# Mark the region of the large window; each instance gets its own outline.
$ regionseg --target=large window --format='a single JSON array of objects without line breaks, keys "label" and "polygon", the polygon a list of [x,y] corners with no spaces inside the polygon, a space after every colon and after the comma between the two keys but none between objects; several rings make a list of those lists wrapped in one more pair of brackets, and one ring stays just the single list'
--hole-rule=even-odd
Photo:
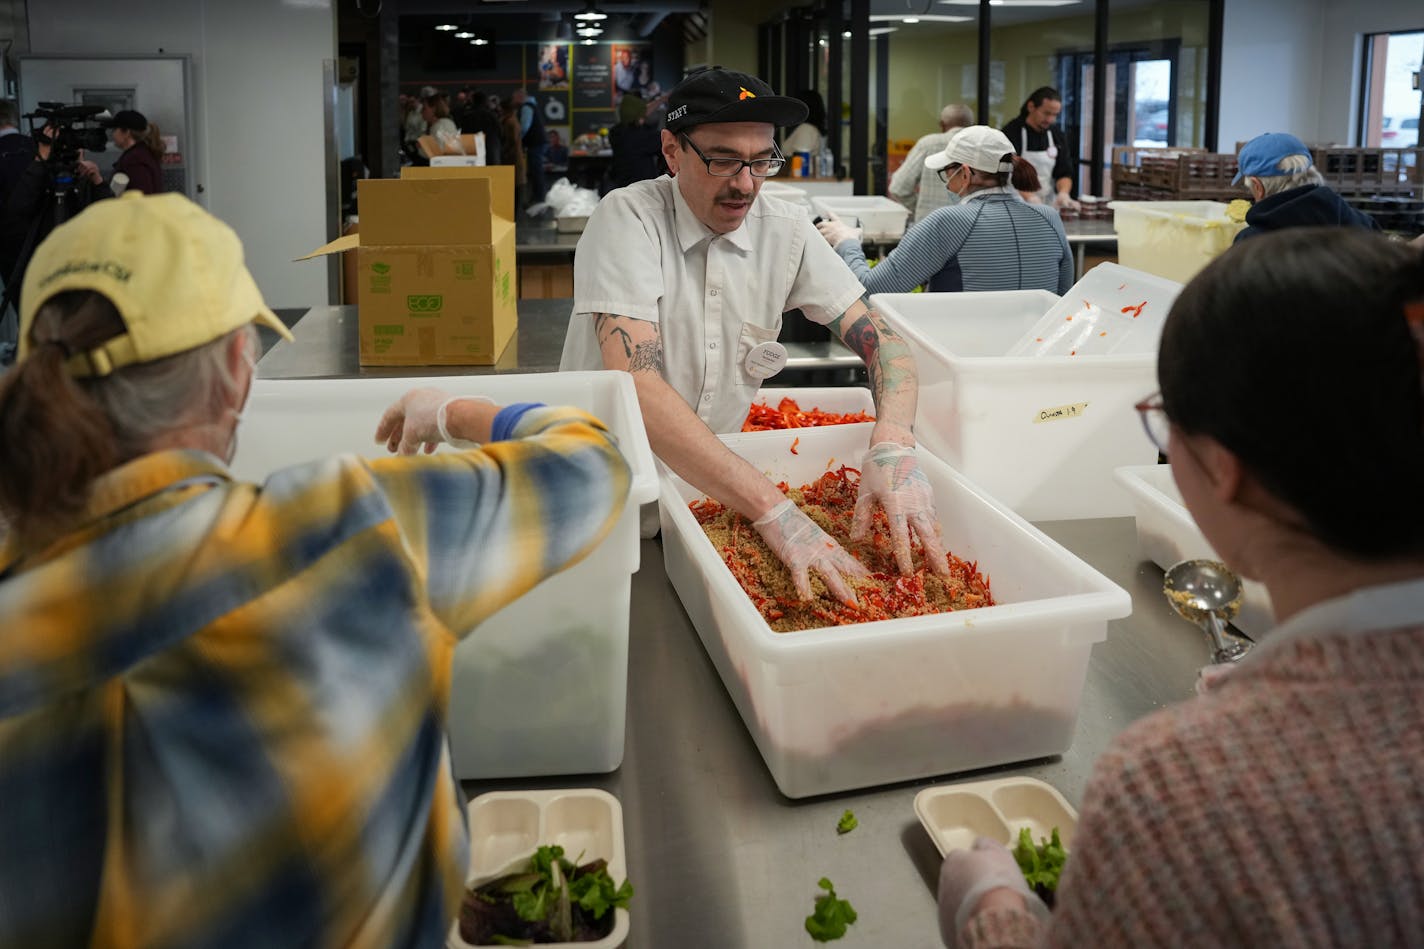
[{"label": "large window", "polygon": [[1369,147],[1416,147],[1420,146],[1419,127],[1421,115],[1421,73],[1424,69],[1424,31],[1370,35],[1365,37],[1365,81],[1362,85],[1364,99],[1360,112],[1361,117],[1360,142]]}]

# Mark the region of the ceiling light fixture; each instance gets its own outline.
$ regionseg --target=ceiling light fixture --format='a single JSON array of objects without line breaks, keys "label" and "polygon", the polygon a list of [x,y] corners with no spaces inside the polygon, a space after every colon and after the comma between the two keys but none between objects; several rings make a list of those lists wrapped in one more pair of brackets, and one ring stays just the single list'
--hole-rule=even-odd
[{"label": "ceiling light fixture", "polygon": [[489,40],[482,38],[476,38],[471,41],[471,45],[480,46],[488,45]]},{"label": "ceiling light fixture", "polygon": [[455,33],[455,37],[461,39],[469,39],[473,38],[475,34],[467,31],[462,31]]},{"label": "ceiling light fixture", "polygon": [[436,31],[449,32],[457,31],[458,26],[454,24],[450,24],[440,24],[435,26]]},{"label": "ceiling light fixture", "polygon": [[853,33],[848,30],[842,32],[842,38],[846,39],[850,39],[853,37]]},{"label": "ceiling light fixture", "polygon": [[916,17],[903,17],[901,22],[907,25],[917,24],[921,21]]},{"label": "ceiling light fixture", "polygon": [[595,45],[597,41],[591,38],[587,38],[582,41],[582,45]]},{"label": "ceiling light fixture", "polygon": [[581,21],[601,21],[607,19],[608,14],[600,11],[591,1],[586,8],[578,13],[574,14],[574,19]]},{"label": "ceiling light fixture", "polygon": [[594,37],[599,35],[603,32],[602,28],[595,26],[582,26],[576,31],[580,36],[589,37]]},{"label": "ceiling light fixture", "polygon": [[[1078,4],[1080,0],[989,0],[990,6],[1035,7],[1058,7]],[[938,0],[939,4],[962,6],[979,6],[979,0]]]},{"label": "ceiling light fixture", "polygon": [[972,21],[972,17],[944,14],[936,14],[923,13],[909,16],[899,14],[888,14],[870,15],[869,20],[873,22],[884,22],[912,24],[918,22],[938,22],[949,23],[968,22]]},{"label": "ceiling light fixture", "polygon": [[868,35],[873,36],[881,35],[894,32],[898,29],[894,27],[879,27],[877,28],[873,28],[868,31]]}]

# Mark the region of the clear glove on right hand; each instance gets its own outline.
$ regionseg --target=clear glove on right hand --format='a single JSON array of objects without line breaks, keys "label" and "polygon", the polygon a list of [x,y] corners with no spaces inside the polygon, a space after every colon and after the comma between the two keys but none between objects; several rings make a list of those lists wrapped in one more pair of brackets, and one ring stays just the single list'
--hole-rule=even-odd
[{"label": "clear glove on right hand", "polygon": [[1053,204],[1055,208],[1062,209],[1079,210],[1081,206],[1079,202],[1071,197],[1069,192],[1055,191],[1054,195]]},{"label": "clear glove on right hand", "polygon": [[981,836],[976,839],[972,849],[955,849],[946,854],[939,876],[937,897],[941,936],[945,946],[954,949],[959,935],[984,896],[993,890],[1004,888],[1022,895],[1027,909],[1046,922],[1048,915],[1048,908],[1029,888],[1013,855],[1004,845],[987,837]]},{"label": "clear glove on right hand", "polygon": [[842,547],[789,499],[777,505],[752,524],[790,572],[798,594],[804,600],[811,600],[812,594],[809,572],[815,570],[833,595],[848,606],[857,606],[857,598],[844,577],[862,577],[870,575],[868,569]]},{"label": "clear glove on right hand", "polygon": [[898,568],[903,575],[910,575],[913,571],[910,529],[919,538],[927,564],[933,572],[947,578],[949,569],[934,504],[933,489],[917,462],[914,449],[889,441],[878,443],[867,450],[861,465],[861,476],[851,536],[854,541],[863,537],[870,531],[875,503],[879,503],[885,511]]}]

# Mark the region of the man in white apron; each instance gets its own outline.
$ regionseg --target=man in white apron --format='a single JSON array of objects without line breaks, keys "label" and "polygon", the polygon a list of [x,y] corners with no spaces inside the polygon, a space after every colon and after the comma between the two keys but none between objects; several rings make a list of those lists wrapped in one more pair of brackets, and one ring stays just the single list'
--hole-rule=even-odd
[{"label": "man in white apron", "polygon": [[1002,130],[1020,155],[1032,164],[1039,177],[1040,185],[1038,196],[1042,201],[1061,209],[1078,209],[1079,203],[1071,196],[1076,169],[1076,160],[1061,130],[1054,126],[1062,110],[1061,95],[1052,87],[1040,87],[1030,94],[1021,109],[1019,116],[1004,126]]}]

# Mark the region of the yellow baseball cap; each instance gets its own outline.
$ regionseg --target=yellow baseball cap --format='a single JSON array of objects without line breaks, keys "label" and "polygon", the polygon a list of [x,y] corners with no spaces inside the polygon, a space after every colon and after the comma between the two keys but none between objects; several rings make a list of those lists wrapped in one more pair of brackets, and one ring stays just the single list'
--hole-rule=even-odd
[{"label": "yellow baseball cap", "polygon": [[74,218],[54,229],[35,251],[21,287],[19,358],[26,358],[34,316],[47,299],[63,291],[94,290],[109,299],[120,313],[128,332],[72,357],[65,366],[76,377],[103,376],[127,365],[149,362],[200,347],[252,321],[270,328],[291,341],[291,333],[263,301],[259,289],[244,264],[242,245],[234,230],[182,195],[128,192],[118,198],[97,201]]}]

